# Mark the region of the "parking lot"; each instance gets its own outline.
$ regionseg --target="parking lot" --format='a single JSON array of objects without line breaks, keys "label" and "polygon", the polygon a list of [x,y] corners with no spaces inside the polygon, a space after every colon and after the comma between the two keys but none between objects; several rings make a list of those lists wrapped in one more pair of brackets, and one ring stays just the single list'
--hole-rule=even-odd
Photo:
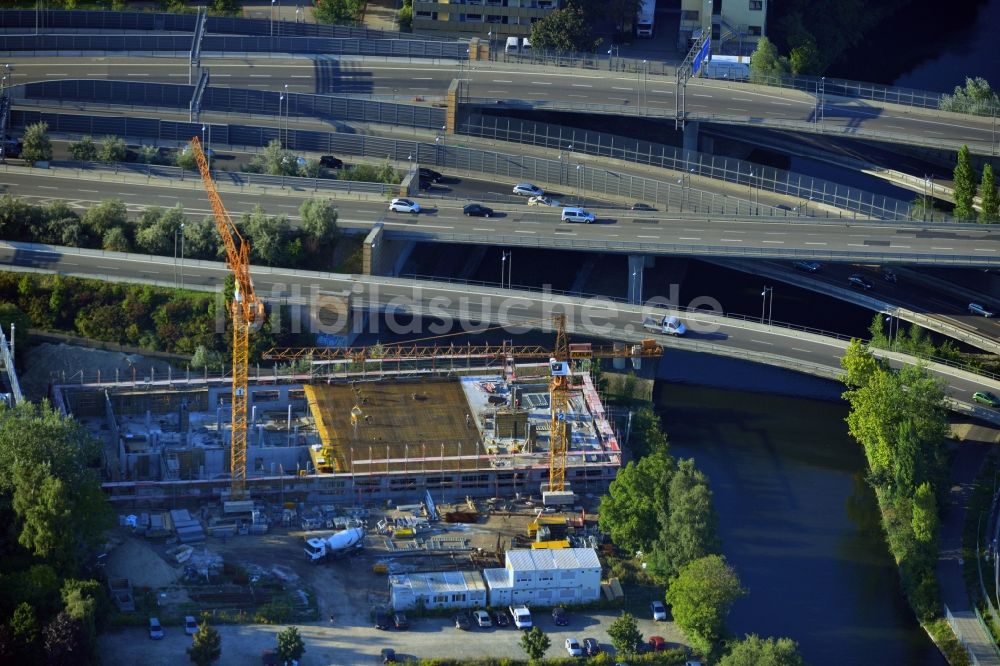
[{"label": "parking lot", "polygon": [[[497,657],[526,658],[519,645],[520,631],[512,627],[474,628],[467,632],[459,630],[446,618],[411,618],[411,628],[405,631],[380,631],[360,622],[328,624],[319,623],[298,626],[306,644],[306,652],[300,663],[304,666],[329,665],[346,666],[380,663],[379,654],[382,647],[393,647],[401,656],[451,658]],[[101,661],[107,666],[166,666],[188,662],[184,649],[192,642],[180,626],[166,626],[163,640],[151,641],[144,628],[131,628],[100,636]],[[552,645],[546,656],[567,656],[563,646],[565,638],[573,636],[581,641],[588,637],[597,639],[607,651],[611,649],[606,630],[617,615],[614,611],[569,612],[569,626],[557,628],[548,614],[535,613],[532,620],[551,637]],[[260,663],[261,652],[276,645],[275,635],[284,626],[248,625],[223,625],[217,627],[222,637],[222,657],[218,664],[248,665]],[[681,639],[673,624],[640,618],[639,626],[644,636],[658,635],[673,643]]]}]

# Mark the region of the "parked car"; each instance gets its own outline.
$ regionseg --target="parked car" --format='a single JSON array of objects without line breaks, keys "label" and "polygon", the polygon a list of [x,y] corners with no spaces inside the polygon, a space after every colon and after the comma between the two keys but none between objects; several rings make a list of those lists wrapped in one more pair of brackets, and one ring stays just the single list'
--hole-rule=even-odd
[{"label": "parked car", "polygon": [[867,291],[873,289],[874,286],[872,282],[860,274],[853,274],[848,277],[849,286]]},{"label": "parked car", "polygon": [[464,631],[468,631],[471,627],[471,623],[469,617],[466,613],[459,613],[454,616],[454,622],[456,628]]},{"label": "parked car", "polygon": [[164,633],[159,621],[158,618],[150,617],[148,624],[149,637],[152,639],[157,640],[164,638]]},{"label": "parked car", "polygon": [[439,182],[443,178],[442,174],[432,169],[421,167],[419,170],[418,174],[421,179],[425,179],[434,182]]},{"label": "parked car", "polygon": [[271,649],[262,650],[262,655],[261,662],[262,666],[283,666],[276,651]]},{"label": "parked car", "polygon": [[393,624],[397,630],[404,630],[408,628],[409,624],[408,619],[405,614],[401,612],[398,612],[393,614]]},{"label": "parked car", "polygon": [[562,203],[547,196],[533,196],[528,199],[528,205],[531,205],[557,207]]},{"label": "parked car", "polygon": [[375,612],[374,627],[380,630],[388,630],[391,626],[390,616],[386,613],[381,611]]},{"label": "parked car", "polygon": [[8,135],[3,140],[3,153],[5,157],[16,158],[20,157],[24,145],[18,140],[13,138]]},{"label": "parked car", "polygon": [[319,164],[323,167],[333,169],[339,169],[344,166],[344,162],[341,160],[331,155],[324,155],[320,157]]},{"label": "parked car", "polygon": [[478,610],[473,613],[473,617],[478,627],[492,627],[492,621],[489,614],[485,611],[481,610]]},{"label": "parked car", "polygon": [[796,269],[806,272],[813,273],[817,272],[822,267],[820,263],[813,261],[805,261],[800,260],[792,262],[792,266]]},{"label": "parked car", "polygon": [[421,178],[419,180],[419,189],[422,191],[426,191],[431,190],[434,186],[433,182],[427,179]]},{"label": "parked car", "polygon": [[651,606],[652,615],[654,621],[667,621],[667,615],[665,605],[660,601],[652,601]]},{"label": "parked car", "polygon": [[1000,398],[991,392],[987,391],[978,391],[973,394],[974,402],[986,405],[992,407],[1000,407]]},{"label": "parked car", "polygon": [[565,638],[564,646],[570,657],[583,656],[583,650],[578,640],[574,637]]},{"label": "parked car", "polygon": [[583,649],[587,656],[594,656],[602,652],[600,645],[596,639],[590,638],[585,638],[583,642]]},{"label": "parked car", "polygon": [[494,213],[493,209],[477,203],[471,203],[464,206],[463,211],[464,215],[468,216],[483,217],[490,218]]},{"label": "parked car", "polygon": [[994,313],[981,304],[975,303],[968,303],[968,311],[972,314],[977,314],[987,318],[990,318],[994,316]]},{"label": "parked car", "polygon": [[634,203],[630,206],[630,210],[635,211],[639,211],[652,212],[657,210],[656,208],[647,204],[638,202]]},{"label": "parked car", "polygon": [[494,613],[494,622],[496,626],[500,627],[504,627],[509,626],[511,621],[510,617],[506,611],[500,610]]},{"label": "parked car", "polygon": [[667,641],[663,637],[657,636],[651,636],[648,641],[649,649],[654,652],[666,650],[668,646]]},{"label": "parked car", "polygon": [[419,204],[411,200],[403,198],[394,198],[391,202],[389,208],[392,212],[412,213],[416,214],[420,212],[421,209]]},{"label": "parked car", "polygon": [[186,635],[194,635],[198,630],[198,625],[196,619],[192,616],[185,616],[184,621],[184,627]]},{"label": "parked car", "polygon": [[514,194],[522,196],[534,197],[536,196],[540,197],[544,195],[544,190],[530,183],[519,183],[514,186],[512,190]]},{"label": "parked car", "polygon": [[397,663],[397,657],[394,649],[390,648],[382,648],[381,653],[382,663],[385,664],[393,663]]},{"label": "parked car", "polygon": [[564,608],[560,607],[557,607],[552,609],[552,616],[554,623],[558,626],[566,626],[570,623],[566,612]]}]

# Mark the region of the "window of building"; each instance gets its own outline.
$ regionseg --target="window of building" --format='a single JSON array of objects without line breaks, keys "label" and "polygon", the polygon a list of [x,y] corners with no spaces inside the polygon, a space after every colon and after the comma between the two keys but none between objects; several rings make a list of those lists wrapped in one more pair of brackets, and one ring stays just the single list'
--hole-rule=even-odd
[{"label": "window of building", "polygon": [[749,0],[749,10],[754,11],[763,11],[763,0]]},{"label": "window of building", "polygon": [[698,22],[700,19],[700,14],[699,10],[682,10],[681,15],[681,21],[694,22]]},{"label": "window of building", "polygon": [[416,17],[419,18],[428,19],[432,19],[432,12],[428,11],[417,11],[416,13]]},{"label": "window of building", "polygon": [[748,32],[749,36],[762,36],[762,31],[761,26],[748,25]]},{"label": "window of building", "polygon": [[483,14],[465,14],[464,17],[465,22],[472,22],[483,23]]}]

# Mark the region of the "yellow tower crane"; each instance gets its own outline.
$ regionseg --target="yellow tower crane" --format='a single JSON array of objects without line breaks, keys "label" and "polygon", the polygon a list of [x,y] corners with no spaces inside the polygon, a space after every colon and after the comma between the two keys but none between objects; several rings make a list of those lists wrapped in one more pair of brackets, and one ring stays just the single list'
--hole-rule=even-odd
[{"label": "yellow tower crane", "polygon": [[265,315],[264,304],[256,297],[250,273],[249,243],[242,237],[224,206],[214,184],[206,157],[197,136],[190,141],[213,212],[216,225],[226,250],[227,262],[235,278],[235,290],[231,308],[233,336],[232,345],[232,401],[231,470],[231,500],[243,500],[246,496],[247,420],[248,390],[248,346],[250,333],[258,331],[263,323]]}]

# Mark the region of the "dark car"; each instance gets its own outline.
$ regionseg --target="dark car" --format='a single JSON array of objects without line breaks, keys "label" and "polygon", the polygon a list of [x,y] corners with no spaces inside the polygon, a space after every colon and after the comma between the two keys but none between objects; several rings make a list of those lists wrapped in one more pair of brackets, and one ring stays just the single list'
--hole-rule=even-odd
[{"label": "dark car", "polygon": [[511,621],[510,617],[506,611],[501,610],[494,613],[494,622],[495,626],[502,627],[509,626]]},{"label": "dark car", "polygon": [[431,190],[434,186],[433,182],[427,179],[421,178],[419,180],[419,189],[423,191]]},{"label": "dark car", "polygon": [[867,291],[873,289],[873,283],[862,275],[858,274],[853,274],[848,277],[849,286]]},{"label": "dark car", "polygon": [[647,204],[638,202],[634,203],[630,206],[630,210],[635,211],[644,211],[649,212],[656,211],[656,208]]},{"label": "dark car", "polygon": [[376,612],[375,615],[374,626],[378,629],[382,630],[386,630],[390,629],[391,625],[391,621],[390,617],[388,613],[382,612]]},{"label": "dark car", "polygon": [[898,277],[896,273],[892,270],[887,268],[882,268],[882,276],[884,280],[890,283],[894,284],[898,283]]},{"label": "dark car", "polygon": [[18,158],[21,154],[23,146],[21,142],[8,136],[2,141],[3,147],[3,153],[5,157]]},{"label": "dark car", "polygon": [[798,260],[792,262],[792,265],[795,269],[810,273],[814,273],[820,270],[821,266],[818,262]]},{"label": "dark car", "polygon": [[334,169],[341,169],[344,165],[343,161],[331,155],[325,155],[321,156],[319,162],[322,167]]},{"label": "dark car", "polygon": [[419,178],[429,180],[433,182],[438,182],[443,178],[442,174],[434,170],[427,168],[420,167],[419,172]]},{"label": "dark car", "polygon": [[390,648],[382,648],[381,653],[382,663],[385,664],[393,663],[397,663],[397,657],[394,649]]},{"label": "dark car", "polygon": [[587,656],[595,656],[601,652],[601,647],[597,640],[592,638],[585,638],[583,641],[583,650]]},{"label": "dark car", "polygon": [[552,616],[554,623],[558,626],[566,626],[570,623],[567,615],[565,609],[561,607],[557,607],[552,610]]},{"label": "dark car", "polygon": [[267,649],[262,652],[261,662],[262,666],[281,666],[282,662],[281,662],[277,653],[275,650]]},{"label": "dark car", "polygon": [[466,613],[459,613],[454,616],[454,623],[456,628],[465,631],[471,630],[471,621],[469,617]]},{"label": "dark car", "polygon": [[477,203],[471,203],[464,206],[463,211],[464,215],[468,216],[483,217],[490,218],[494,213],[493,209]]},{"label": "dark car", "polygon": [[408,619],[404,613],[398,612],[393,615],[393,624],[397,630],[404,630],[408,628],[409,624]]}]

